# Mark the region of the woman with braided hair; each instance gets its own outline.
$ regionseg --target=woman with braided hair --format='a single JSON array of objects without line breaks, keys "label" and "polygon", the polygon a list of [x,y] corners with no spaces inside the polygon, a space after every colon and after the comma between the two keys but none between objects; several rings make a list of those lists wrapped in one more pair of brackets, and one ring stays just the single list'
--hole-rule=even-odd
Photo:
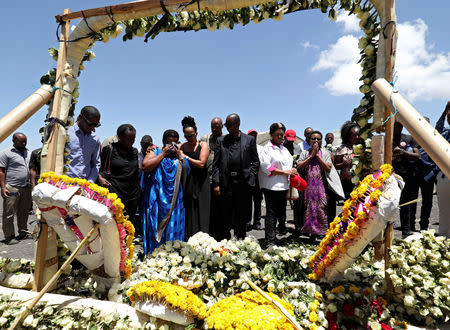
[{"label": "woman with braided hair", "polygon": [[210,201],[210,184],[208,172],[206,165],[210,152],[206,142],[201,142],[197,140],[197,129],[195,121],[193,117],[187,116],[182,119],[182,123],[183,131],[186,141],[180,148],[183,155],[189,163],[191,170],[187,180],[184,192],[186,240],[199,231],[209,233]]}]

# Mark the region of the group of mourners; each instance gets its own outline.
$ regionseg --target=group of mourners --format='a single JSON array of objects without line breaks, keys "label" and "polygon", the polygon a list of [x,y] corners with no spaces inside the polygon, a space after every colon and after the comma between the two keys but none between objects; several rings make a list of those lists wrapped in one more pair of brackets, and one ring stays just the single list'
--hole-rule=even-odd
[{"label": "group of mourners", "polygon": [[[68,129],[70,155],[65,174],[71,177],[84,178],[107,188],[122,200],[126,212],[136,229],[136,237],[142,240],[145,253],[151,253],[154,249],[167,241],[186,240],[197,232],[206,232],[218,240],[231,238],[232,230],[235,237],[242,239],[250,229],[261,230],[261,204],[264,196],[266,211],[264,227],[265,235],[265,248],[277,244],[276,234],[286,235],[286,208],[288,198],[294,213],[295,234],[308,235],[310,240],[325,234],[329,224],[336,215],[336,204],[349,196],[354,187],[351,172],[354,154],[353,147],[363,142],[359,134],[360,128],[356,122],[348,121],[341,127],[342,145],[334,146],[334,134],[327,133],[324,139],[321,132],[309,127],[304,130],[305,141],[298,139],[295,131],[280,123],[273,123],[269,128],[270,139],[263,145],[257,144],[257,131],[252,129],[245,133],[241,131],[239,114],[234,113],[227,116],[224,124],[220,117],[211,119],[211,133],[199,138],[195,119],[189,116],[182,118],[181,127],[185,140],[182,144],[178,131],[170,129],[163,133],[161,146],[156,146],[149,135],[144,135],[140,142],[140,150],[133,147],[136,136],[136,129],[130,124],[119,125],[115,136],[101,143],[94,130],[100,126],[100,112],[94,106],[84,106],[75,124]],[[416,199],[420,186],[423,199],[419,229],[428,229],[434,185],[437,180],[440,215],[440,233],[449,237],[450,210],[444,201],[450,195],[448,179],[409,135],[400,134],[403,126],[396,120],[394,135],[393,165],[396,172],[402,176],[405,182],[400,203]],[[26,236],[26,217],[23,205],[30,203],[29,195],[39,176],[40,150],[35,150],[32,162],[26,146],[26,135],[16,132],[13,137],[13,147],[0,152],[0,174],[1,192],[4,199],[3,228],[6,244],[15,244],[13,217],[17,212],[20,240]],[[416,202],[400,209],[401,229],[404,237],[415,230],[415,216]],[[449,141],[449,129],[444,129],[444,119],[450,124],[450,102],[436,125],[439,132]],[[223,134],[223,126],[227,128],[228,134]]]}]

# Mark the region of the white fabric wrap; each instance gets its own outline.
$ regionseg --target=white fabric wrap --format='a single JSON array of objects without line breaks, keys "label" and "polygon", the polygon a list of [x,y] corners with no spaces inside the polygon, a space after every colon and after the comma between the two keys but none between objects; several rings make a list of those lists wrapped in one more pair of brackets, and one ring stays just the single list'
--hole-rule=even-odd
[{"label": "white fabric wrap", "polygon": [[107,206],[83,196],[77,195],[70,200],[68,207],[68,212],[71,214],[76,214],[86,216],[101,224],[116,224],[112,221],[113,217]]},{"label": "white fabric wrap", "polygon": [[[100,237],[98,231],[92,234],[89,246],[93,253],[88,253],[87,246],[83,247],[76,258],[87,268],[91,270],[97,269],[104,264],[104,270],[115,281],[120,280],[120,248],[119,233],[112,214],[109,210],[107,206],[80,195],[76,195],[80,188],[75,186],[62,189],[47,183],[41,183],[36,186],[33,191],[33,199],[40,208],[46,208],[52,206],[60,207],[66,210],[72,215],[80,215],[73,220],[85,238],[94,225],[94,221],[100,223]],[[55,230],[58,235],[67,245],[72,252],[82,242],[65,223],[57,209],[41,212],[48,224]]]},{"label": "white fabric wrap", "polygon": [[120,277],[120,264],[121,256],[120,249],[119,232],[116,225],[112,226],[107,225],[103,225],[99,227],[102,240],[104,255],[104,269],[107,274],[111,277]]},{"label": "white fabric wrap", "polygon": [[45,208],[53,205],[52,202],[52,197],[56,192],[60,190],[60,189],[50,184],[46,183],[41,183],[37,185],[36,185],[32,192],[32,197],[36,204],[41,208]]},{"label": "white fabric wrap", "polygon": [[[80,230],[83,235],[83,237],[86,237],[90,230],[94,227],[94,223],[93,220],[88,217],[82,215],[75,218],[74,221],[77,226]],[[92,252],[97,253],[95,252],[100,252],[102,248],[102,243],[99,236],[99,232],[98,229],[94,232],[93,232],[90,238],[89,242],[89,246],[92,251]]]},{"label": "white fabric wrap", "polygon": [[72,186],[65,189],[58,189],[58,191],[52,196],[52,200],[53,204],[52,205],[62,208],[67,209],[67,205],[69,200],[80,190],[80,187],[76,186]]},{"label": "white fabric wrap", "polygon": [[162,304],[148,301],[144,302],[142,301],[135,304],[135,309],[141,312],[151,316],[178,324],[186,326],[194,322],[193,318],[185,314],[170,308]]},{"label": "white fabric wrap", "polygon": [[347,251],[344,255],[340,255],[325,269],[323,278],[321,280],[325,282],[332,282],[340,279],[345,271],[354,261],[371,241],[385,229],[387,223],[392,222],[392,218],[394,214],[398,209],[401,191],[402,187],[402,183],[392,175],[384,182],[382,195],[379,197],[377,207],[372,207],[369,217],[369,220],[366,222],[365,227],[360,229],[358,236],[347,246]]}]

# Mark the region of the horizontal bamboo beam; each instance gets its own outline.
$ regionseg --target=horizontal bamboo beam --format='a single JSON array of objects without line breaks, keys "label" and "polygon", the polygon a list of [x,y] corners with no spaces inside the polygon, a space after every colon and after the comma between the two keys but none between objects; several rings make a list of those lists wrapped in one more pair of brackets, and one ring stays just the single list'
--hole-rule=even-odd
[{"label": "horizontal bamboo beam", "polygon": [[[375,93],[390,110],[394,111],[391,100],[391,96],[398,112],[396,116],[402,124],[419,144],[427,153],[439,167],[446,176],[450,178],[450,145],[435,128],[431,126],[417,110],[401,96],[398,92],[392,93],[393,88],[385,79],[381,78],[375,81],[372,85],[372,89]],[[394,121],[394,118],[389,119]]]},{"label": "horizontal bamboo beam", "polygon": [[[68,14],[58,15],[55,16],[57,22],[64,22],[69,20],[80,19],[78,18],[97,16],[101,15],[105,15],[122,14],[137,11],[152,9],[161,7],[159,0],[149,0],[145,1],[141,1],[133,2],[122,4],[101,7],[74,12]],[[190,0],[164,0],[164,5],[167,7],[173,6],[181,4],[186,4],[190,2]]]},{"label": "horizontal bamboo beam", "polygon": [[52,98],[54,91],[51,86],[47,85],[43,85],[39,88],[31,95],[10,112],[0,119],[0,143],[4,140],[10,135],[27,120]]}]

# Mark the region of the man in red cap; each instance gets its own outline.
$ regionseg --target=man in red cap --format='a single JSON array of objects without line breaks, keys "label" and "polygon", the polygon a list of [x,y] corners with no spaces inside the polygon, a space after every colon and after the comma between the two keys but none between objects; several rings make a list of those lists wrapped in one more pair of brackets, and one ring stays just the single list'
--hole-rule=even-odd
[{"label": "man in red cap", "polygon": [[[257,176],[255,185],[251,191],[252,196],[253,200],[253,227],[251,223],[251,219],[248,219],[247,226],[247,231],[252,230],[250,229],[260,230],[262,229],[261,224],[261,208],[262,196],[262,192],[259,185],[258,177]],[[254,137],[255,141],[256,141],[258,133],[255,129],[250,129],[247,134],[250,136]],[[257,149],[258,155],[259,157],[261,152],[263,147],[257,144]]]}]

